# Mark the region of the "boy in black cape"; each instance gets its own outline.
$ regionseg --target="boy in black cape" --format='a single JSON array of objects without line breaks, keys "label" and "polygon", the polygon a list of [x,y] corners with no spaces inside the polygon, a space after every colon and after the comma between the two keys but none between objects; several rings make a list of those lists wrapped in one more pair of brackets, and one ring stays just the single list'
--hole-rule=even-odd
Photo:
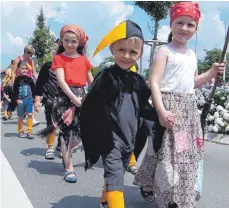
[{"label": "boy in black cape", "polygon": [[124,199],[123,195],[124,183],[124,173],[130,159],[131,154],[134,148],[135,137],[140,125],[140,118],[142,117],[151,120],[157,119],[157,115],[148,102],[151,92],[143,78],[138,74],[131,71],[130,68],[135,65],[137,60],[142,56],[144,41],[141,29],[137,24],[128,19],[117,26],[107,34],[97,47],[94,53],[94,55],[110,44],[110,49],[115,61],[115,65],[108,68],[99,73],[95,78],[83,102],[80,117],[80,127],[83,146],[84,146],[86,163],[85,169],[89,168],[98,161],[101,155],[104,167],[104,176],[105,184],[101,200],[101,207],[118,208],[124,208]]}]

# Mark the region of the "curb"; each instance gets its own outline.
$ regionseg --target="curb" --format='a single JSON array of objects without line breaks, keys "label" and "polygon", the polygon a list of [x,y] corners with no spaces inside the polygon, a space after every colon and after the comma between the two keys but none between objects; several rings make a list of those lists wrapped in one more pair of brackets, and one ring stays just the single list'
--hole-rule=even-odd
[{"label": "curb", "polygon": [[205,137],[205,141],[206,141],[218,144],[229,145],[229,135],[223,134],[221,134],[210,132],[209,131]]}]

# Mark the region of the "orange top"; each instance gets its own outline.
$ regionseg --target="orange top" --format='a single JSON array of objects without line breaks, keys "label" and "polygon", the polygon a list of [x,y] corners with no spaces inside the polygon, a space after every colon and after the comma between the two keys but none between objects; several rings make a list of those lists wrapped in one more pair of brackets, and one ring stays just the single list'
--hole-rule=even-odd
[{"label": "orange top", "polygon": [[54,70],[55,70],[58,68],[64,68],[65,78],[66,83],[70,86],[86,86],[87,76],[88,71],[92,68],[92,66],[90,62],[85,56],[81,55],[79,57],[73,58],[67,57],[62,54],[59,54],[55,56],[53,60],[51,69]]}]

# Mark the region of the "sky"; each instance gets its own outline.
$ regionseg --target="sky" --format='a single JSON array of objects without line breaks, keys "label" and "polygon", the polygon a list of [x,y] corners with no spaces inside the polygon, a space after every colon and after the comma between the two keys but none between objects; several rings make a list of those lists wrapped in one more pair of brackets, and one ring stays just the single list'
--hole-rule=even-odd
[{"label": "sky", "polygon": [[[151,22],[151,18],[141,9],[133,4],[133,1],[82,1],[30,1],[10,1],[2,0],[1,5],[1,69],[5,69],[10,63],[11,59],[14,59],[18,56],[23,54],[23,50],[29,39],[31,37],[36,26],[36,15],[39,14],[40,7],[43,6],[44,14],[46,18],[46,23],[50,28],[54,35],[58,38],[61,27],[67,24],[77,24],[82,27],[89,37],[87,45],[87,56],[94,66],[98,66],[105,58],[111,55],[108,48],[102,51],[92,59],[92,55],[99,41],[116,25],[125,19],[129,19],[135,22],[142,28],[145,40],[152,40],[152,35],[148,28],[148,24]],[[204,49],[210,50],[214,48],[222,48],[225,37],[225,25],[229,23],[229,1],[198,1],[201,12],[201,18],[197,34],[197,41],[196,50],[197,58],[202,60],[205,56]],[[168,17],[160,22],[160,27],[158,37],[159,41],[166,41],[170,32],[169,21]],[[145,44],[143,58],[143,69],[148,68],[150,52],[150,47]],[[188,42],[191,49],[195,50],[196,35]]]}]

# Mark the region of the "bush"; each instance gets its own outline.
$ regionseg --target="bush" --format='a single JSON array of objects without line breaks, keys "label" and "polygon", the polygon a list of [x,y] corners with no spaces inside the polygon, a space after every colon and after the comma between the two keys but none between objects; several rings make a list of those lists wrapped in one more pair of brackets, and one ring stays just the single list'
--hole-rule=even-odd
[{"label": "bush", "polygon": [[[215,93],[213,102],[212,102],[209,114],[207,117],[206,121],[207,129],[209,132],[213,132],[225,134],[229,134],[229,88],[227,87],[222,86],[218,88],[217,88]],[[196,90],[196,96],[198,108],[201,112],[202,111],[204,103],[206,102],[206,99],[211,91],[211,89],[203,88]]]}]

